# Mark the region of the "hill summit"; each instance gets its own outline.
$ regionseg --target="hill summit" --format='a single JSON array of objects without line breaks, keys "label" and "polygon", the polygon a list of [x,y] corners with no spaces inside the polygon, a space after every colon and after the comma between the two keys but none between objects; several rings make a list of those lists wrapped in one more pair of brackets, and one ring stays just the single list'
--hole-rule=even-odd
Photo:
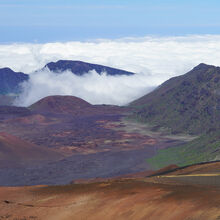
[{"label": "hill summit", "polygon": [[79,111],[89,107],[92,107],[92,105],[85,101],[79,98],[72,96],[60,96],[56,95],[58,96],[49,96],[42,99],[30,106],[30,109],[34,111],[41,112],[60,113],[70,113],[79,112]]}]

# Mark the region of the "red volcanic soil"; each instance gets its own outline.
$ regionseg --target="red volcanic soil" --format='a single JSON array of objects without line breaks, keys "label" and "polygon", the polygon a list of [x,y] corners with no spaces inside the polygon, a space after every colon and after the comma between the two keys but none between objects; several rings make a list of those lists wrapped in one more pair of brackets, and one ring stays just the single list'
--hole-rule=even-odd
[{"label": "red volcanic soil", "polygon": [[118,179],[93,183],[83,184],[75,184],[63,186],[46,186],[24,187],[4,187],[0,188],[0,216],[11,220],[16,219],[70,220],[86,219],[93,220],[110,220],[114,219],[121,220],[173,220],[215,220],[220,219],[220,189],[202,186],[160,184],[147,182],[143,179]]},{"label": "red volcanic soil", "polygon": [[1,132],[0,135],[0,167],[11,166],[9,167],[14,166],[20,164],[30,163],[31,162],[38,161],[56,160],[62,157],[61,156],[56,152],[47,148],[40,147],[38,146],[23,140],[17,137],[11,135],[7,133]]},{"label": "red volcanic soil", "polygon": [[73,113],[78,112],[86,108],[92,107],[92,105],[85,101],[79,98],[72,96],[49,96],[47,97],[42,99],[30,106],[30,109],[36,111],[40,112],[59,113]]}]

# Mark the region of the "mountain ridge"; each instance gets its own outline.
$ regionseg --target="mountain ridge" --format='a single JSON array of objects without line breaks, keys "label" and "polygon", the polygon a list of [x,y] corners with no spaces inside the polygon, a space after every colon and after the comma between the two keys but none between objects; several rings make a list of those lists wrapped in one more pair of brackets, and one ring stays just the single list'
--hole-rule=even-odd
[{"label": "mountain ridge", "polygon": [[210,129],[215,129],[220,128],[218,121],[220,118],[220,67],[217,67],[201,63],[186,74],[169,79],[158,87],[155,90],[148,94],[131,103],[130,106],[134,108],[134,112],[133,117],[140,121],[145,122],[157,127],[166,127],[172,132],[182,133],[199,134],[206,132]]},{"label": "mountain ridge", "polygon": [[0,94],[4,94],[2,95],[9,94],[16,94],[20,92],[21,92],[21,88],[19,86],[22,82],[26,81],[30,78],[29,77],[28,75],[21,72],[15,72],[9,68],[7,67],[5,68],[1,68],[0,71]]},{"label": "mountain ridge", "polygon": [[113,75],[111,76],[118,75],[134,75],[134,73],[127,71],[115,68],[102,65],[89,63],[81,61],[67,60],[60,60],[56,62],[51,62],[45,65],[50,71],[57,72],[61,72],[69,70],[70,71],[76,75],[81,76],[90,71],[94,70],[99,74],[103,74],[101,73],[106,72],[107,75]]},{"label": "mountain ridge", "polygon": [[[57,74],[61,72],[67,71],[71,71],[74,74],[78,76],[82,76],[90,71],[94,70],[100,75],[104,72],[108,75],[114,76],[121,75],[134,75],[134,73],[127,71],[119,69],[101,65],[83,62],[83,61],[61,60],[56,61],[58,62],[53,62],[47,63],[43,68],[34,72],[44,70],[42,69],[47,68],[51,71],[56,73]],[[3,67],[5,68],[0,68],[0,105],[13,105],[13,103],[17,95],[18,96],[22,91],[22,89],[21,84],[24,82],[29,80],[29,74],[26,74],[22,72],[17,72],[7,67]]]}]

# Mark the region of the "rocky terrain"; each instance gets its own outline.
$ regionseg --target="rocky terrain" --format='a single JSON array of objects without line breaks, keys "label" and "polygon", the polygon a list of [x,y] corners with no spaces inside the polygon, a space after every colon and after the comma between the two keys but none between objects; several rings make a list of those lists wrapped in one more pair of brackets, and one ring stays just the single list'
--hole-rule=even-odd
[{"label": "rocky terrain", "polygon": [[[125,119],[130,113],[130,109],[126,107],[111,106],[103,105],[92,105],[79,98],[71,96],[51,96],[43,99],[32,105],[28,108],[8,106],[9,107],[0,107],[0,131],[7,137],[11,137],[6,144],[0,142],[0,153],[5,155],[6,148],[11,151],[9,155],[2,163],[8,164],[6,168],[0,168],[0,185],[14,185],[61,184],[66,184],[76,179],[85,179],[99,177],[111,177],[148,170],[152,169],[145,159],[154,156],[158,149],[163,149],[167,147],[179,145],[187,141],[180,137],[170,138],[165,135],[150,132],[147,128],[133,122]],[[51,156],[49,163],[25,163],[25,158],[30,159],[27,155],[28,151],[23,150],[25,146],[30,147],[26,149],[36,149],[55,152],[63,158],[58,159]],[[24,161],[23,166],[15,166],[15,156],[19,154]]]}]

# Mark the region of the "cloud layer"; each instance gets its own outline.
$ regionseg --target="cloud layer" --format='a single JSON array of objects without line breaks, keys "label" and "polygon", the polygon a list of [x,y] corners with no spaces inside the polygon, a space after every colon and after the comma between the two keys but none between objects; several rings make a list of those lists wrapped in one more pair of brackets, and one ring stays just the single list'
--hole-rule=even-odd
[{"label": "cloud layer", "polygon": [[140,95],[148,93],[157,83],[157,79],[149,81],[146,75],[140,74],[133,76],[107,76],[105,72],[101,75],[94,71],[91,71],[83,76],[79,76],[75,75],[71,72],[66,71],[61,74],[58,74],[51,72],[47,69],[31,74],[30,81],[23,84],[23,92],[21,96],[17,99],[15,105],[28,106],[42,98],[49,95],[73,95],[81,98],[91,103],[96,104],[111,104],[124,105],[137,98],[141,96]]},{"label": "cloud layer", "polygon": [[88,74],[81,78],[67,72],[58,76],[45,70],[36,74],[31,74],[31,79],[29,84],[24,85],[25,90],[21,104],[28,105],[40,98],[49,95],[62,94],[75,95],[95,104],[125,104],[142,95],[149,91],[154,87],[171,77],[185,73],[195,66],[202,62],[215,65],[220,65],[220,35],[208,35],[200,36],[196,36],[172,37],[155,37],[133,38],[127,38],[116,40],[100,40],[89,42],[74,42],[38,44],[20,44],[0,45],[0,67],[9,67],[16,71],[22,71],[28,73],[41,68],[48,62],[63,59],[80,60],[109,66],[135,72],[138,73],[134,76],[130,77],[125,76],[115,77],[103,75],[99,75],[94,72]]}]

